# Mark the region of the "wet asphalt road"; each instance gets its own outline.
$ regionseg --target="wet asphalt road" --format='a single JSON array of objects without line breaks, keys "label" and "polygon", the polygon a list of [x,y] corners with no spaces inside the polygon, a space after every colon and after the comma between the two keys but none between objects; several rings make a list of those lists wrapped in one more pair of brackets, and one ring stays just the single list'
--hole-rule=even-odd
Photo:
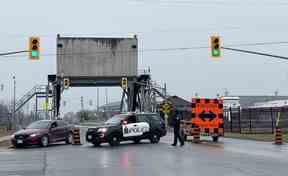
[{"label": "wet asphalt road", "polygon": [[45,148],[40,148],[10,149],[0,148],[0,176],[94,176],[98,175],[119,176],[156,176],[160,175],[167,176],[183,175],[196,176],[207,176],[211,175],[216,176],[268,176],[287,175],[288,171],[288,146],[275,146],[270,143],[228,139],[223,139],[217,144],[209,142],[197,144],[186,143],[185,147],[174,147],[170,146],[171,135],[161,139],[160,144],[151,144],[147,141],[143,141],[142,144],[137,144],[125,143],[113,148],[106,145],[96,148],[89,144],[77,146],[58,144]]}]

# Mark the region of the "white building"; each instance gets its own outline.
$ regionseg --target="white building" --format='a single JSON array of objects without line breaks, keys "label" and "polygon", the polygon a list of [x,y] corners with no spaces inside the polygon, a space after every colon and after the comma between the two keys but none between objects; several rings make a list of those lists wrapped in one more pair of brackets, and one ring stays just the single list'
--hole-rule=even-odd
[{"label": "white building", "polygon": [[228,96],[226,97],[221,98],[223,99],[224,109],[235,108],[239,108],[240,106],[240,97],[235,96],[231,97],[233,96],[229,97]]},{"label": "white building", "polygon": [[264,102],[260,102],[254,103],[255,104],[249,107],[250,108],[260,108],[275,107],[283,107],[288,106],[288,99],[286,100],[277,100]]}]

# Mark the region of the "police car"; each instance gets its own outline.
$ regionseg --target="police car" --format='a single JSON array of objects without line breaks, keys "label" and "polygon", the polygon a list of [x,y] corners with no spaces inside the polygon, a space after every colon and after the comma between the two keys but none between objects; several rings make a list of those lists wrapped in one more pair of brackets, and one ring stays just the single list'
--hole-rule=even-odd
[{"label": "police car", "polygon": [[159,115],[155,113],[126,113],[124,114],[119,114],[114,116],[103,124],[93,128],[89,128],[86,134],[86,141],[90,143],[94,144],[94,146],[98,146],[102,143],[108,143],[112,146],[119,145],[121,141],[134,141],[134,143],[139,143],[143,139],[149,139],[153,143],[158,143],[161,137],[165,136],[166,134],[165,122],[161,119]]}]

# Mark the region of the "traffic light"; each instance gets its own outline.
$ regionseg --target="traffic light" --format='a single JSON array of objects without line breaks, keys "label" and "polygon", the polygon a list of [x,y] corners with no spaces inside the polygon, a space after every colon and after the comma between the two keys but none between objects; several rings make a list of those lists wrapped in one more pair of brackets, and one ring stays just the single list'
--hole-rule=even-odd
[{"label": "traffic light", "polygon": [[123,77],[121,83],[121,87],[126,90],[128,87],[128,81],[126,77]]},{"label": "traffic light", "polygon": [[219,36],[211,36],[210,39],[211,55],[212,57],[216,58],[221,57],[221,41]]},{"label": "traffic light", "polygon": [[64,78],[63,80],[64,84],[63,82],[64,86],[65,87],[63,88],[68,89],[70,85],[70,81],[69,78]]},{"label": "traffic light", "polygon": [[31,60],[39,60],[40,56],[39,58],[40,54],[40,38],[38,37],[30,37],[29,40],[29,55]]}]

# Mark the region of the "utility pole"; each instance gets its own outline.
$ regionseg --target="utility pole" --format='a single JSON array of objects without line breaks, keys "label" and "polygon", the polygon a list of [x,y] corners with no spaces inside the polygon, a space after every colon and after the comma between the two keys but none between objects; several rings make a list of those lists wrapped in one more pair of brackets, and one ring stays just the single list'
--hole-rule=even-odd
[{"label": "utility pole", "polygon": [[89,102],[89,106],[93,106],[93,100],[90,99]]},{"label": "utility pole", "polygon": [[[0,87],[1,87],[0,90],[3,94],[4,88],[4,84],[1,84]],[[5,104],[4,103],[4,95],[2,99],[1,97],[1,103]]]},{"label": "utility pole", "polygon": [[83,97],[82,95],[80,100],[81,104],[81,110],[84,110],[84,102]]},{"label": "utility pole", "polygon": [[4,84],[1,84],[1,91],[5,90],[4,89]]},{"label": "utility pole", "polygon": [[35,102],[35,117],[38,121],[39,120],[38,117],[38,96],[36,93]]},{"label": "utility pole", "polygon": [[99,110],[99,88],[97,88],[97,113]]},{"label": "utility pole", "polygon": [[[13,116],[12,116],[15,121],[16,118],[16,111],[15,113],[16,109],[16,78],[17,77],[13,76],[13,114],[12,112]],[[13,119],[10,119],[9,122],[9,130],[11,130],[11,125],[12,127],[11,120]]]},{"label": "utility pole", "polygon": [[274,96],[278,96],[279,91],[277,89],[274,93]]},{"label": "utility pole", "polygon": [[80,99],[81,107],[81,121],[82,121],[84,117],[83,118],[84,113],[83,115],[84,111],[83,113],[84,107],[84,102],[83,97],[82,95]]},{"label": "utility pole", "polygon": [[45,116],[46,120],[48,120],[49,114],[48,115],[49,107],[49,85],[46,86],[46,90],[45,105]]},{"label": "utility pole", "polygon": [[229,96],[229,92],[228,89],[225,89],[224,94],[225,97],[228,97]]},{"label": "utility pole", "polygon": [[167,97],[167,86],[165,82],[164,84],[164,93],[166,99]]},{"label": "utility pole", "polygon": [[105,88],[105,102],[107,106],[108,103],[108,88]]}]

